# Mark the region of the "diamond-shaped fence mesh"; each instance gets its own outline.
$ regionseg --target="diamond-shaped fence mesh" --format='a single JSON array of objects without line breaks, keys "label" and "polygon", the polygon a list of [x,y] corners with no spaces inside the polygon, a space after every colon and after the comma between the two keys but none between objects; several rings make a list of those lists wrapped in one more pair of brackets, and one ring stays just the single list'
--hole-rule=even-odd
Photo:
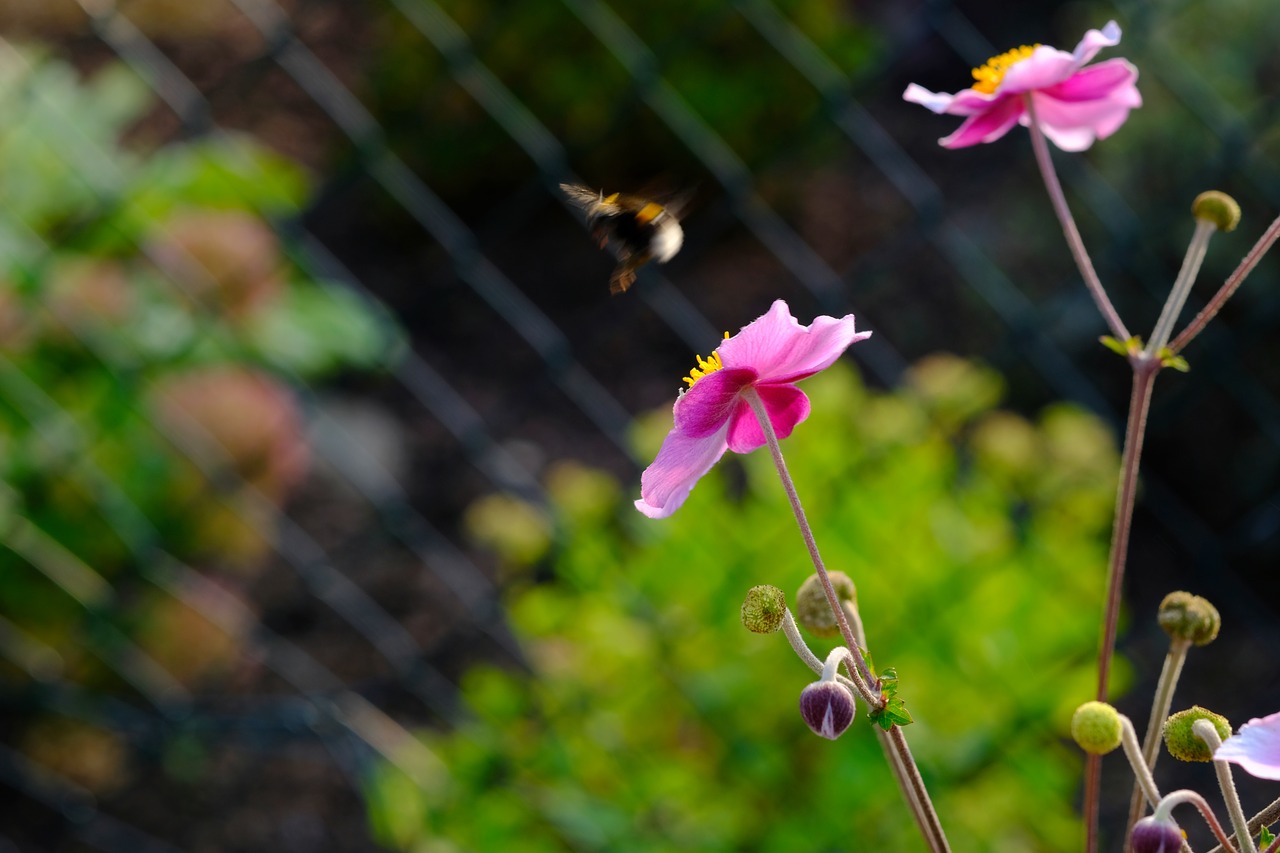
[{"label": "diamond-shaped fence mesh", "polygon": [[[443,761],[415,732],[452,730],[473,713],[457,686],[475,662],[538,672],[506,618],[492,557],[465,537],[467,506],[495,492],[546,510],[545,463],[569,457],[609,472],[633,490],[643,459],[632,440],[632,418],[667,404],[692,358],[784,297],[800,318],[851,313],[875,335],[853,355],[870,386],[895,389],[917,360],[939,350],[983,360],[1007,378],[1007,406],[1029,412],[1058,399],[1082,405],[1119,429],[1127,395],[1125,366],[1096,342],[1105,331],[1059,235],[1023,134],[958,153],[936,146],[953,124],[900,100],[908,81],[947,91],[1006,44],[1069,40],[1113,17],[1126,27],[1119,54],[1138,64],[1145,105],[1115,137],[1085,154],[1054,157],[1094,259],[1121,312],[1138,331],[1154,321],[1190,233],[1189,199],[1212,186],[1240,199],[1245,224],[1215,242],[1201,279],[1217,284],[1280,207],[1278,12],[1267,3],[1051,4],[1016,11],[943,0],[885,6],[808,0],[695,3],[229,0],[222,2],[19,0],[0,6],[0,448],[6,457],[0,560],[0,780],[6,788],[0,849],[373,849],[363,803],[373,766],[386,762],[428,786]],[[1272,258],[1188,354],[1193,370],[1157,388],[1132,556],[1128,640],[1135,696],[1145,696],[1164,649],[1146,614],[1168,589],[1211,590],[1229,625],[1216,661],[1188,667],[1240,720],[1272,711],[1279,696],[1274,568],[1280,545],[1280,292]],[[608,296],[610,261],[583,231],[580,213],[556,188],[567,181],[618,190],[691,191],[684,249],[667,265],[645,267],[631,293]],[[612,849],[566,829],[563,849]]]}]

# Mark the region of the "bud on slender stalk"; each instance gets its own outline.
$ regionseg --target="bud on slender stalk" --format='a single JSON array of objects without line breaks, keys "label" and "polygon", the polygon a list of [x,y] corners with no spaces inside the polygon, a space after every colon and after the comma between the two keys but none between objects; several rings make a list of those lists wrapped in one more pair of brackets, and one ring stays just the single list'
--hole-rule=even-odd
[{"label": "bud on slender stalk", "polygon": [[1159,607],[1157,620],[1160,626],[1171,638],[1187,640],[1197,646],[1206,645],[1217,637],[1221,624],[1221,617],[1216,608],[1204,598],[1182,591],[1177,591],[1169,594],[1163,599]]},{"label": "bud on slender stalk", "polygon": [[1213,725],[1222,739],[1231,737],[1232,727],[1225,717],[1198,706],[1188,709],[1174,714],[1167,719],[1163,729],[1166,746],[1171,755],[1180,760],[1190,762],[1210,762],[1213,758],[1213,750],[1192,729],[1197,720],[1207,720]]},{"label": "bud on slender stalk", "polygon": [[809,684],[804,689],[800,698],[800,710],[803,718],[814,733],[831,740],[838,738],[851,724],[856,708],[854,696],[846,687],[834,680],[821,680]]},{"label": "bud on slender stalk", "polygon": [[1071,726],[1072,737],[1082,749],[1091,754],[1102,755],[1110,752],[1120,745],[1122,740],[1122,725],[1119,713],[1112,705],[1098,701],[1090,701],[1079,706],[1073,715]]},{"label": "bud on slender stalk", "polygon": [[[817,637],[835,637],[839,630],[835,617],[828,602],[819,576],[815,574],[805,580],[797,593],[795,616],[798,623]],[[856,605],[856,589],[851,579],[843,572],[831,571],[827,574],[839,600],[852,602]]]},{"label": "bud on slender stalk", "polygon": [[1204,192],[1197,196],[1192,205],[1193,215],[1198,219],[1213,223],[1218,229],[1224,232],[1232,231],[1239,223],[1241,216],[1241,210],[1238,203],[1230,196],[1222,192],[1214,190]]},{"label": "bud on slender stalk", "polygon": [[1170,819],[1160,819],[1153,815],[1143,818],[1135,823],[1130,838],[1130,847],[1133,853],[1177,853],[1181,848],[1184,838],[1177,824]]},{"label": "bud on slender stalk", "polygon": [[773,633],[779,630],[785,617],[786,609],[785,594],[778,588],[771,585],[758,585],[749,590],[741,608],[740,617],[743,625],[750,631],[761,634]]}]

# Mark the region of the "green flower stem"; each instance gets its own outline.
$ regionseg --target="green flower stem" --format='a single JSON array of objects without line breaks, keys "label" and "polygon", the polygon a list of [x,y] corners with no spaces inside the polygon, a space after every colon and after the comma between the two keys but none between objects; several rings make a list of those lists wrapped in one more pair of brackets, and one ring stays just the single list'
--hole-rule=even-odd
[{"label": "green flower stem", "polygon": [[1038,124],[1033,101],[1028,92],[1025,100],[1030,121],[1029,128],[1035,157],[1053,207],[1058,217],[1069,247],[1090,293],[1115,338],[1120,341],[1128,341],[1131,336],[1109,299],[1099,279],[1086,250],[1068,206],[1058,178],[1054,169],[1050,152],[1044,135]]},{"label": "green flower stem", "polygon": [[[761,398],[754,388],[748,387],[742,393],[759,422],[781,481],[842,636],[858,666],[871,685],[876,683],[862,656],[860,647],[830,580],[783,456],[777,436]],[[936,812],[900,727],[893,724],[886,735],[896,757],[890,763],[903,788],[904,796],[916,819],[923,836],[933,853],[950,853],[950,847]]]},{"label": "green flower stem", "polygon": [[1194,231],[1180,270],[1152,333],[1146,348],[1147,355],[1156,356],[1167,344],[1174,325],[1188,297],[1206,253],[1210,238],[1218,227],[1212,222],[1197,217]]},{"label": "green flower stem", "polygon": [[1280,236],[1280,217],[1277,217],[1241,261],[1237,267],[1210,301],[1197,315],[1183,332],[1179,334],[1169,346],[1171,353],[1176,355],[1194,338],[1202,331],[1205,326],[1221,309]]},{"label": "green flower stem", "polygon": [[[1174,691],[1192,641],[1174,636],[1164,662],[1157,686],[1142,747],[1143,764],[1149,770],[1153,770],[1159,755],[1159,747],[1163,722],[1168,717]],[[1141,788],[1136,780],[1126,826],[1131,828],[1145,811]]]},{"label": "green flower stem", "polygon": [[[1236,832],[1237,844],[1244,853],[1257,853],[1233,780],[1229,762],[1214,759],[1213,763],[1232,824]],[[1214,724],[1207,720],[1196,720],[1192,727],[1193,732],[1215,752],[1222,742]]]},{"label": "green flower stem", "polygon": [[1145,761],[1131,720],[1126,715],[1120,715],[1122,731],[1122,744],[1125,753],[1135,773],[1136,782],[1149,803],[1154,807],[1160,802],[1160,795],[1152,774]]},{"label": "green flower stem", "polygon": [[[1194,791],[1185,789],[1181,789],[1170,793],[1161,800],[1155,811],[1156,816],[1161,819],[1167,819],[1175,806],[1188,802],[1196,806],[1220,844],[1212,853],[1237,853],[1229,838],[1207,802],[1201,795]],[[1185,840],[1182,849],[1188,849]]]},{"label": "green flower stem", "polygon": [[[1248,826],[1251,833],[1258,832],[1262,827],[1271,825],[1280,819],[1280,799],[1276,799],[1248,821]],[[1233,849],[1229,844],[1225,848],[1221,845],[1209,851],[1209,853],[1228,853]],[[1234,835],[1230,838],[1234,842]]]}]

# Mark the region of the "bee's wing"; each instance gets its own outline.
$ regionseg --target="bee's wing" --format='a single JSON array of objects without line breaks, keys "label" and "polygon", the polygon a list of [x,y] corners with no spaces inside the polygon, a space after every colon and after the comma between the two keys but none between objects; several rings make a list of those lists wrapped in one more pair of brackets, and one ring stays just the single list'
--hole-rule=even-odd
[{"label": "bee's wing", "polygon": [[664,205],[666,209],[671,215],[677,219],[681,219],[689,209],[693,203],[696,195],[696,189],[686,189],[666,199]]},{"label": "bee's wing", "polygon": [[561,183],[560,188],[571,203],[589,213],[601,208],[612,205],[606,205],[603,192],[595,190],[583,185]]},{"label": "bee's wing", "polygon": [[585,208],[598,202],[600,197],[596,191],[582,185],[563,183],[559,187],[567,198],[576,205]]}]

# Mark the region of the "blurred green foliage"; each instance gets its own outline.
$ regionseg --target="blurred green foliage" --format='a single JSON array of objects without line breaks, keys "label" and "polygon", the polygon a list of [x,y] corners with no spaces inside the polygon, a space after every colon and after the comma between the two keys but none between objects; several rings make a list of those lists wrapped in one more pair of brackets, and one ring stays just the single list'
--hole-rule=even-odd
[{"label": "blurred green foliage", "polygon": [[[222,135],[147,151],[120,142],[155,106],[150,87],[121,65],[106,65],[86,81],[68,65],[34,49],[12,50],[0,51],[0,182],[6,193],[0,216],[0,500],[0,621],[7,637],[37,641],[29,667],[0,661],[0,681],[20,685],[51,676],[107,688],[118,687],[139,650],[160,666],[149,682],[194,687],[238,658],[242,637],[229,637],[193,609],[139,581],[159,548],[201,568],[226,570],[228,586],[255,569],[270,546],[274,511],[308,472],[306,420],[290,381],[374,368],[393,355],[400,339],[394,325],[370,304],[330,282],[313,280],[288,257],[267,220],[295,215],[309,192],[302,169],[246,138]],[[123,752],[74,748],[112,735],[33,724],[22,748],[77,779],[76,761]],[[118,783],[118,760],[88,776],[104,790]]]},{"label": "blurred green foliage", "polygon": [[[551,133],[569,148],[575,167],[587,176],[607,175],[611,181],[689,180],[705,171],[660,118],[646,108],[636,109],[659,75],[748,165],[760,165],[781,154],[792,156],[815,145],[812,121],[821,114],[822,101],[810,84],[770,46],[732,5],[713,0],[651,0],[643,4],[603,4],[652,49],[656,62],[636,79],[579,18],[576,3],[508,3],[497,0],[438,0],[438,5],[468,36],[477,57]],[[447,60],[397,15],[387,18],[368,78],[366,100],[379,115],[395,149],[405,153],[436,190],[453,200],[524,180],[528,161],[500,126],[450,75]],[[859,25],[849,4],[828,0],[786,0],[774,4],[845,71],[856,76],[878,57],[875,32]],[[418,0],[403,0],[402,7],[413,10]],[[595,2],[581,4],[591,15]]]},{"label": "blurred green foliage", "polygon": [[[382,842],[406,850],[786,851],[924,849],[869,726],[862,718],[835,744],[813,736],[798,716],[798,696],[811,677],[780,635],[751,635],[739,625],[738,607],[749,586],[769,582],[793,593],[812,569],[767,453],[727,457],[669,521],[644,520],[613,478],[568,462],[552,467],[545,478],[557,518],[527,508],[504,527],[492,523],[493,500],[478,505],[472,531],[507,560],[507,611],[533,662],[532,675],[479,665],[462,684],[471,717],[452,731],[421,734],[450,771],[428,794],[390,767],[382,766],[367,784],[372,824]],[[901,693],[916,720],[906,731],[956,851],[1075,850],[1082,839],[1072,805],[1083,760],[1065,738],[1074,706],[1090,695],[1117,456],[1109,431],[1096,418],[1069,406],[1048,407],[1034,422],[996,408],[1003,384],[994,372],[947,355],[918,363],[904,388],[891,394],[867,389],[843,363],[806,382],[814,413],[783,446],[828,566],[853,577],[875,661],[900,673]],[[671,422],[662,411],[640,425],[641,446],[652,453]]]}]

